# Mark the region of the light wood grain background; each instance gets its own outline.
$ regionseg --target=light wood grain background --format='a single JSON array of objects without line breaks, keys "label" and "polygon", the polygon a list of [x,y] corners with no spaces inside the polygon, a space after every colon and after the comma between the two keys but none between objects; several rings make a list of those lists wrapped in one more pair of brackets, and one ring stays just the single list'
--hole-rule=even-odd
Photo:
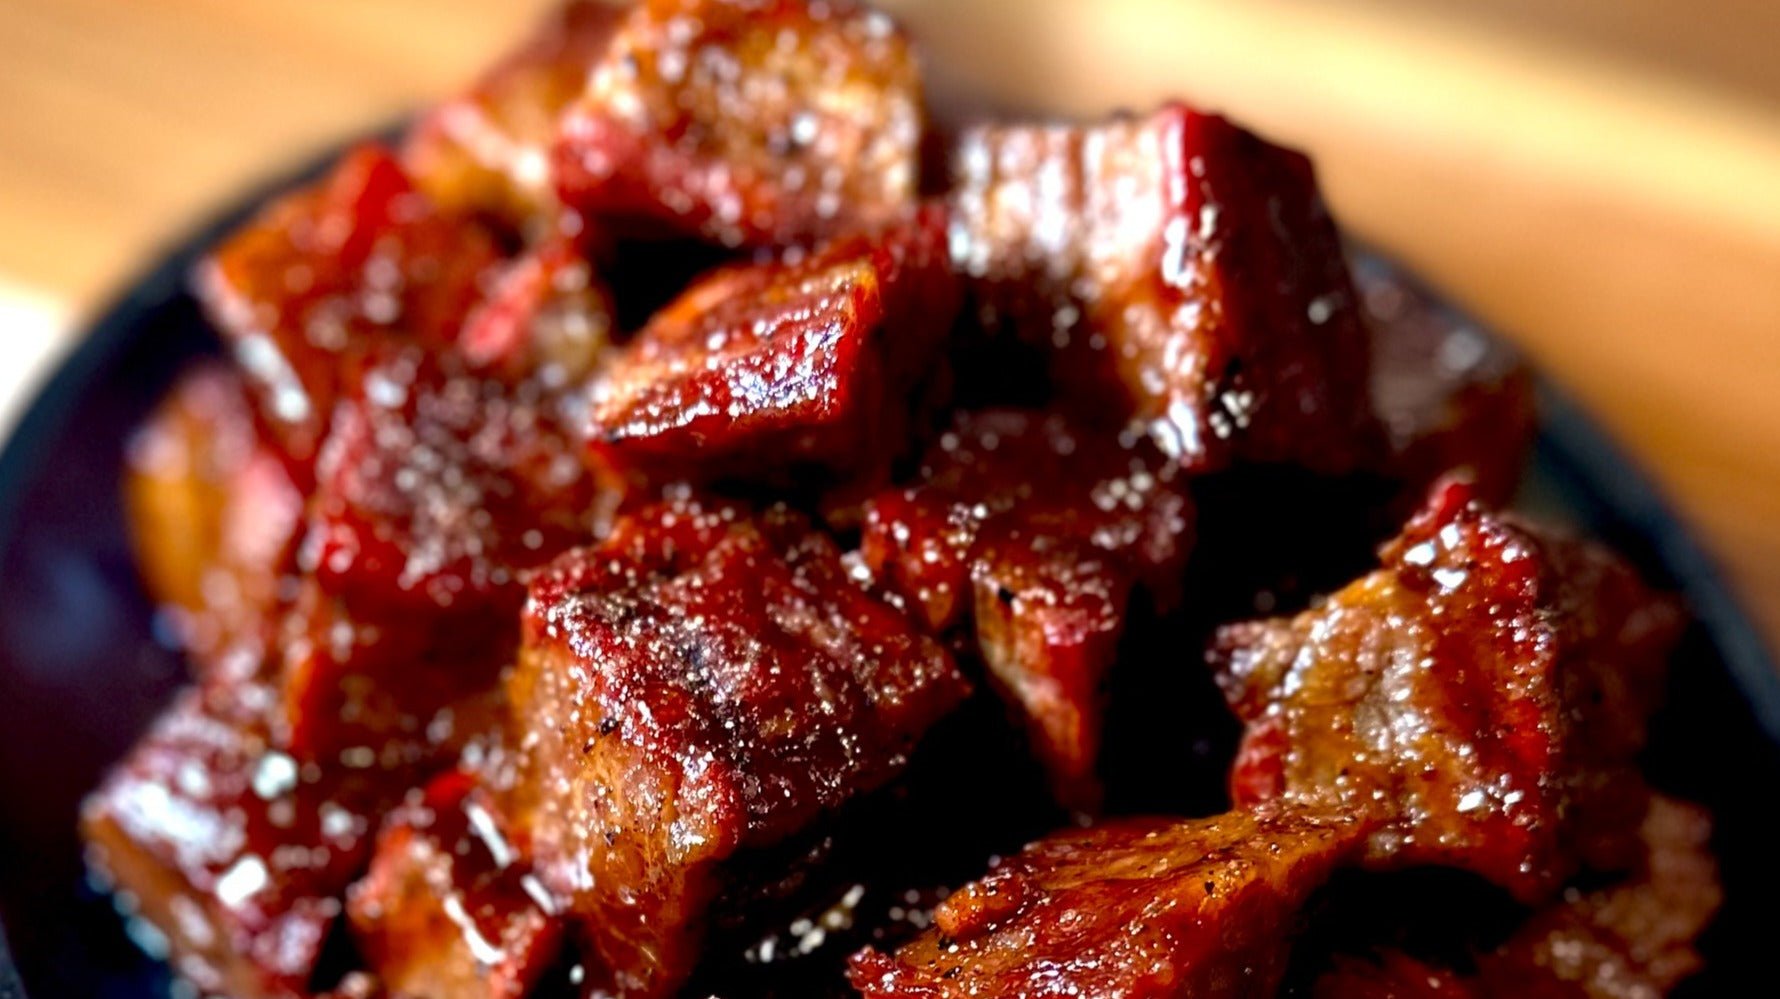
[{"label": "light wood grain background", "polygon": [[[1606,422],[1701,527],[1775,640],[1780,640],[1780,3],[1767,0],[1265,0],[891,0],[924,41],[940,90],[1036,111],[1087,112],[1179,94],[1227,110],[1317,155],[1334,207],[1351,229],[1402,258],[1511,337]],[[73,337],[80,321],[160,246],[257,178],[451,88],[534,18],[549,1],[390,0],[0,0],[0,421]]]}]

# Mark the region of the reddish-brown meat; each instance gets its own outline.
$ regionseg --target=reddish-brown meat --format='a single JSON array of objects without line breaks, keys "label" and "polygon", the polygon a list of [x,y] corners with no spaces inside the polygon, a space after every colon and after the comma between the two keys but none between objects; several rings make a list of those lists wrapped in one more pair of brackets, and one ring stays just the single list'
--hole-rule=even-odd
[{"label": "reddish-brown meat", "polygon": [[402,158],[420,187],[448,210],[491,216],[510,226],[534,234],[553,225],[558,209],[552,153],[563,111],[584,91],[591,67],[604,53],[623,11],[618,5],[597,0],[570,0],[538,27],[533,35],[482,75],[467,91],[434,107],[418,121],[403,143]]},{"label": "reddish-brown meat", "polygon": [[1531,902],[1545,897],[1585,859],[1608,869],[1625,860],[1644,796],[1632,759],[1644,743],[1645,720],[1661,691],[1666,656],[1681,622],[1672,602],[1647,590],[1631,568],[1597,547],[1552,536],[1485,509],[1464,485],[1437,488],[1427,507],[1382,551],[1383,567],[1296,618],[1233,625],[1220,630],[1211,657],[1229,701],[1248,726],[1230,782],[1238,804],[1279,799],[1328,803],[1382,815],[1388,823],[1372,840],[1372,862],[1383,866],[1438,864],[1470,869]]},{"label": "reddish-brown meat", "polygon": [[563,200],[594,215],[638,222],[731,245],[782,245],[887,222],[910,210],[914,201],[922,120],[921,86],[910,45],[887,16],[843,0],[645,0],[630,11],[564,122],[556,155]]},{"label": "reddish-brown meat", "polygon": [[880,494],[866,504],[860,551],[873,576],[937,632],[973,621],[979,652],[998,685],[1025,717],[1034,749],[1047,766],[1062,800],[1073,807],[1093,807],[1106,674],[1115,660],[1133,586],[1143,586],[1162,603],[1174,597],[1191,543],[1192,505],[1172,465],[1144,441],[1131,442],[1073,425],[1062,416],[1015,411],[990,411],[962,416],[929,453],[912,485]]},{"label": "reddish-brown meat", "polygon": [[956,288],[945,262],[945,225],[940,212],[928,211],[882,233],[845,237],[812,254],[756,265],[723,269],[702,279],[656,316],[621,354],[597,387],[591,437],[596,452],[612,463],[666,475],[769,477],[799,470],[854,470],[877,465],[903,447],[911,418],[911,394],[930,368],[956,309]]},{"label": "reddish-brown meat", "polygon": [[1118,118],[1092,127],[987,125],[966,129],[953,156],[954,263],[966,276],[988,326],[1011,325],[1024,339],[1053,353],[1052,374],[1075,404],[1134,422],[1190,470],[1217,467],[1236,459],[1303,464],[1321,471],[1346,471],[1375,447],[1368,392],[1368,342],[1337,232],[1323,207],[1309,161],[1214,116],[1173,104],[1146,118]]},{"label": "reddish-brown meat", "polygon": [[555,237],[541,242],[506,264],[485,300],[466,316],[456,349],[470,369],[494,375],[517,387],[549,394],[586,380],[608,359],[614,331],[614,312],[611,296],[574,239]]},{"label": "reddish-brown meat", "polygon": [[170,614],[184,647],[202,673],[216,672],[222,659],[245,648],[258,650],[267,618],[286,597],[302,522],[303,500],[277,452],[261,442],[244,385],[232,370],[205,364],[184,376],[129,446],[125,479],[125,503],[140,570],[152,597]]},{"label": "reddish-brown meat", "polygon": [[1316,982],[1316,999],[1649,999],[1667,994],[1703,964],[1695,945],[1723,899],[1716,864],[1708,848],[1710,822],[1703,810],[1655,795],[1639,832],[1643,855],[1638,868],[1623,883],[1590,892],[1573,894],[1537,913],[1496,950],[1477,956],[1475,974],[1463,976],[1390,951],[1373,959],[1343,958]]},{"label": "reddish-brown meat", "polygon": [[561,940],[561,922],[553,914],[556,905],[530,872],[529,864],[470,775],[458,770],[435,779],[420,802],[391,814],[379,836],[369,873],[349,892],[348,913],[360,950],[387,990],[398,995],[460,999],[524,999],[554,959]]},{"label": "reddish-brown meat", "polygon": [[398,800],[417,775],[410,763],[355,757],[324,770],[299,763],[270,743],[262,720],[265,691],[214,685],[184,694],[83,808],[82,827],[92,864],[133,898],[140,914],[167,936],[171,961],[180,973],[204,989],[249,999],[305,995],[326,931],[340,911],[340,896],[369,853],[376,817]]},{"label": "reddish-brown meat", "polygon": [[670,995],[695,964],[705,920],[743,852],[782,843],[841,805],[897,775],[919,736],[963,698],[968,686],[944,650],[898,613],[850,583],[834,542],[782,508],[754,517],[734,507],[674,503],[622,518],[602,545],[564,556],[533,582],[524,618],[525,644],[508,688],[523,763],[510,808],[518,828],[530,835],[541,878],[568,902],[614,995]]},{"label": "reddish-brown meat", "polygon": [[1709,849],[1710,819],[1700,808],[1659,796],[1653,798],[1641,828],[1642,864],[1625,883],[1588,893],[1538,914],[1499,950],[1479,961],[1484,995],[1546,999],[1620,999],[1664,995],[1703,965],[1695,944],[1723,900],[1716,865]]},{"label": "reddish-brown meat", "polygon": [[216,250],[198,270],[198,287],[209,313],[257,391],[259,416],[302,480],[321,445],[336,399],[350,389],[363,352],[379,350],[393,338],[437,347],[454,339],[466,313],[479,299],[482,280],[498,258],[493,240],[477,226],[441,215],[413,186],[392,155],[380,147],[367,145],[347,155],[324,181],[278,200]]},{"label": "reddish-brown meat", "polygon": [[1331,872],[1363,850],[1367,829],[1351,817],[1311,812],[1260,810],[1192,820],[1128,819],[1056,834],[1030,846],[942,903],[934,913],[935,927],[891,955],[867,949],[854,957],[850,978],[870,999],[968,997],[1118,996],[1122,999],[1271,996],[1283,972],[1298,909]]},{"label": "reddish-brown meat", "polygon": [[1536,427],[1532,376],[1512,349],[1432,304],[1422,292],[1391,276],[1360,272],[1358,284],[1371,320],[1374,368],[1372,378],[1373,397],[1390,446],[1385,471],[1404,485],[1404,495],[1414,503],[1442,476],[1455,475],[1471,480],[1484,502],[1505,504],[1517,488]]}]

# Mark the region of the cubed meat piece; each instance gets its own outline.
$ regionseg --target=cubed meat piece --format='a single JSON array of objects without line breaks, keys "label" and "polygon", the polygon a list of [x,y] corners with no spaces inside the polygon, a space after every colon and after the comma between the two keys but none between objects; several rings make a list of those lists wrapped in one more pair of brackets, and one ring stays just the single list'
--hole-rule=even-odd
[{"label": "cubed meat piece", "polygon": [[1186,468],[1202,471],[1238,460],[1300,464],[1322,471],[1343,472],[1362,462],[1377,445],[1368,392],[1368,340],[1337,232],[1319,196],[1309,160],[1250,134],[1221,117],[1172,104],[1145,118],[1120,117],[1094,126],[980,125],[962,132],[952,162],[953,251],[987,326],[1012,328],[1022,339],[1051,353],[1053,377],[1072,404],[1138,425]]},{"label": "cubed meat piece", "polygon": [[447,375],[435,358],[407,349],[388,356],[365,373],[361,390],[341,401],[317,468],[317,483],[300,560],[328,592],[342,595],[357,613],[379,619],[396,608],[438,615],[454,608],[472,613],[491,607],[515,612],[524,598],[518,572],[543,563],[590,534],[597,489],[574,444],[568,440],[550,400],[515,391],[499,380]]},{"label": "cubed meat piece", "polygon": [[347,913],[361,952],[388,991],[397,995],[449,997],[453,999],[524,999],[554,959],[561,940],[561,921],[554,915],[555,903],[531,874],[528,862],[472,776],[457,770],[434,780],[419,803],[394,812],[384,824],[368,874],[351,888]]},{"label": "cubed meat piece", "polygon": [[843,228],[882,224],[899,217],[915,203],[923,112],[919,71],[908,41],[886,15],[843,0],[645,0],[630,11],[590,76],[585,94],[566,114],[555,155],[562,198],[569,205],[603,218],[702,237],[731,246],[785,245],[835,235]]},{"label": "cubed meat piece", "polygon": [[1053,834],[1007,860],[936,907],[933,928],[891,955],[868,949],[853,957],[850,980],[869,999],[987,996],[1116,996],[1122,999],[1185,999],[1189,997],[1271,997],[1283,973],[1299,909],[1333,871],[1363,850],[1367,832],[1361,820],[1317,812],[1261,810],[1199,819],[1129,819]]},{"label": "cubed meat piece", "polygon": [[198,270],[197,286],[206,307],[257,392],[259,415],[301,479],[322,443],[335,402],[348,386],[359,357],[393,339],[409,339],[434,346],[454,341],[464,316],[479,299],[481,282],[499,255],[493,239],[475,224],[439,214],[386,149],[367,145],[347,155],[323,181],[278,200],[214,251]]},{"label": "cubed meat piece", "polygon": [[1640,866],[1624,883],[1581,895],[1538,914],[1497,951],[1479,960],[1483,992],[1487,996],[1562,999],[1608,999],[1665,995],[1703,965],[1695,944],[1723,901],[1716,862],[1709,848],[1710,819],[1700,808],[1660,796],[1653,797],[1639,833],[1644,853]]},{"label": "cubed meat piece", "polygon": [[521,756],[520,777],[507,809],[530,842],[544,884],[567,901],[592,963],[609,970],[609,995],[669,996],[693,968],[708,915],[728,898],[748,893],[736,872],[749,870],[749,856],[807,833],[819,819],[898,775],[919,736],[963,699],[969,688],[944,649],[896,611],[851,583],[834,542],[783,508],[752,516],[734,507],[677,502],[622,517],[601,545],[567,554],[533,581],[524,617],[524,646],[507,688]]},{"label": "cubed meat piece", "polygon": [[457,350],[472,369],[488,373],[517,386],[530,382],[548,394],[585,381],[607,359],[614,332],[614,308],[611,296],[574,240],[555,238],[539,243],[504,266],[489,295],[465,320]]},{"label": "cubed meat piece", "polygon": [[201,671],[212,672],[233,649],[260,644],[259,637],[288,588],[302,522],[303,500],[277,452],[261,442],[244,385],[236,373],[220,366],[203,365],[184,376],[129,445],[125,475],[125,503],[139,566],[152,597],[170,614],[180,640]]},{"label": "cubed meat piece", "polygon": [[375,815],[399,800],[416,775],[407,765],[388,766],[374,758],[326,768],[302,765],[272,745],[261,722],[267,694],[261,689],[212,686],[185,692],[84,806],[81,825],[91,862],[167,941],[172,966],[206,992],[249,998],[305,996],[325,935],[341,908],[340,898],[369,853]]},{"label": "cubed meat piece", "polygon": [[299,584],[297,597],[274,631],[278,652],[268,664],[279,700],[278,743],[297,760],[331,766],[336,760],[374,756],[379,759],[416,761],[447,758],[463,743],[496,729],[502,716],[499,672],[513,661],[518,643],[517,612],[442,612],[430,614],[395,606],[376,616],[356,613],[309,578]]},{"label": "cubed meat piece", "polygon": [[1517,489],[1537,427],[1532,375],[1512,348],[1446,311],[1387,270],[1362,268],[1356,276],[1371,321],[1373,354],[1372,394],[1389,445],[1384,471],[1402,484],[1410,503],[1418,501],[1441,476],[1458,475],[1473,482],[1480,497],[1491,504],[1507,503]]},{"label": "cubed meat piece", "polygon": [[1032,746],[1051,774],[1059,800],[1071,807],[1091,809],[1097,796],[1095,765],[1099,750],[1106,678],[1116,656],[1134,586],[1165,604],[1175,595],[1191,543],[1193,508],[1175,467],[1143,439],[1133,442],[1073,425],[1063,416],[989,410],[963,416],[930,451],[912,485],[882,493],[866,503],[860,556],[875,578],[936,632],[972,623],[983,663],[1027,724]]},{"label": "cubed meat piece", "polygon": [[653,319],[620,354],[596,386],[590,444],[606,462],[668,477],[735,476],[757,480],[814,473],[832,475],[878,467],[907,444],[915,388],[928,374],[957,307],[956,285],[945,263],[944,217],[933,210],[883,232],[843,238],[816,252],[762,264],[723,269],[697,282]]},{"label": "cubed meat piece", "polygon": [[1334,803],[1378,813],[1388,821],[1372,842],[1371,861],[1383,867],[1430,864],[1470,869],[1527,901],[1541,901],[1584,861],[1607,870],[1627,860],[1645,795],[1633,764],[1666,672],[1666,657],[1682,622],[1674,602],[1645,588],[1632,568],[1598,547],[1552,535],[1486,509],[1463,483],[1439,486],[1423,511],[1382,551],[1383,567],[1329,597],[1324,605],[1293,618],[1227,626],[1215,639],[1210,657],[1229,702],[1248,725],[1230,781],[1238,804],[1280,799]]},{"label": "cubed meat piece", "polygon": [[1475,958],[1475,972],[1465,975],[1432,966],[1394,950],[1369,958],[1343,957],[1316,981],[1316,999],[1622,999],[1665,996],[1703,964],[1695,945],[1723,900],[1716,864],[1709,848],[1710,820],[1700,808],[1654,795],[1639,834],[1643,855],[1637,869],[1621,884],[1571,895],[1538,912],[1500,946]]},{"label": "cubed meat piece", "polygon": [[402,158],[418,185],[447,210],[491,217],[520,232],[535,234],[552,226],[558,211],[552,155],[563,111],[585,90],[590,69],[603,56],[623,8],[600,0],[570,0],[547,18],[523,43],[482,75],[467,91],[432,108],[416,124],[403,143]]},{"label": "cubed meat piece", "polygon": [[303,759],[329,756],[341,748],[420,736],[440,712],[491,689],[518,649],[517,615],[526,593],[519,575],[593,535],[601,491],[559,425],[554,401],[493,378],[443,375],[435,358],[408,349],[391,354],[363,377],[362,392],[341,400],[320,459],[299,561],[308,581],[304,600],[285,624],[283,682],[291,751]]}]

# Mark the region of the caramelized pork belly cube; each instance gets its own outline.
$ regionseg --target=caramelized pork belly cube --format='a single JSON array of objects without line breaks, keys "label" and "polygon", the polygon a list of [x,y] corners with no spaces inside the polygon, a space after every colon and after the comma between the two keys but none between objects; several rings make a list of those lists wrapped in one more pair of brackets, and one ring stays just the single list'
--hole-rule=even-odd
[{"label": "caramelized pork belly cube", "polygon": [[580,459],[581,449],[564,439],[549,396],[537,398],[498,379],[443,375],[434,359],[410,350],[395,354],[365,377],[364,394],[341,401],[317,468],[318,479],[299,560],[305,574],[301,599],[283,624],[283,689],[291,750],[302,758],[326,757],[345,747],[420,736],[440,713],[491,690],[518,648],[518,612],[526,594],[519,576],[593,534],[598,489]]},{"label": "caramelized pork belly cube", "polygon": [[327,930],[340,912],[340,897],[369,854],[374,817],[398,801],[417,775],[406,763],[388,767],[375,757],[328,768],[302,765],[270,743],[261,720],[269,695],[263,690],[214,685],[184,693],[83,807],[82,824],[91,863],[166,938],[173,967],[203,990],[241,997],[304,996]]},{"label": "caramelized pork belly cube", "polygon": [[1666,672],[1666,657],[1682,621],[1673,602],[1646,589],[1632,568],[1598,547],[1556,536],[1486,509],[1463,483],[1437,487],[1428,504],[1382,552],[1383,566],[1298,617],[1226,626],[1216,637],[1210,656],[1226,698],[1248,725],[1230,781],[1238,804],[1279,799],[1333,803],[1377,813],[1388,822],[1372,841],[1371,861],[1378,866],[1447,865],[1474,871],[1528,902],[1542,899],[1583,862],[1609,869],[1626,861],[1645,795],[1633,764]]},{"label": "caramelized pork belly cube", "polygon": [[1140,425],[1171,456],[1193,471],[1237,461],[1294,463],[1323,471],[1344,471],[1363,461],[1377,444],[1368,395],[1368,341],[1336,228],[1325,210],[1308,159],[1250,134],[1220,117],[1172,104],[1145,118],[1120,117],[1092,126],[980,125],[961,133],[952,163],[953,254],[987,326],[1009,326],[1024,340],[1052,353],[1052,375],[1074,404]]},{"label": "caramelized pork belly cube", "polygon": [[794,254],[770,263],[722,269],[700,280],[653,318],[616,359],[595,387],[590,444],[604,461],[668,478],[734,476],[757,480],[809,474],[838,475],[876,467],[905,446],[914,391],[927,374],[957,308],[956,287],[945,262],[944,216],[931,209],[883,232],[845,237],[812,254]]},{"label": "caramelized pork belly cube", "polygon": [[500,380],[450,374],[435,357],[410,348],[390,355],[365,374],[363,389],[340,402],[320,461],[300,563],[329,592],[339,595],[366,617],[381,618],[399,609],[438,616],[454,610],[516,612],[524,597],[519,572],[543,563],[589,535],[597,487],[558,417],[557,400],[512,388]]},{"label": "caramelized pork belly cube", "polygon": [[498,727],[502,713],[499,673],[513,661],[518,645],[517,612],[459,612],[428,614],[396,607],[375,617],[356,612],[308,578],[299,584],[297,599],[275,628],[278,652],[268,663],[279,702],[276,732],[280,745],[297,760],[331,766],[337,761],[375,755],[379,760],[415,760],[447,758],[457,747]]},{"label": "caramelized pork belly cube", "polygon": [[1625,882],[1570,898],[1539,913],[1501,947],[1478,961],[1485,995],[1563,999],[1617,999],[1628,996],[1665,995],[1704,964],[1695,946],[1723,901],[1716,862],[1709,848],[1710,819],[1702,809],[1676,800],[1653,796],[1639,832],[1643,855],[1639,866]]},{"label": "caramelized pork belly cube", "polygon": [[289,585],[304,504],[278,453],[261,442],[244,385],[235,371],[208,363],[186,374],[128,445],[124,495],[133,546],[150,595],[169,612],[181,642],[202,671],[211,671],[230,650],[256,641]]},{"label": "caramelized pork belly cube", "polygon": [[850,980],[866,997],[1065,996],[1171,997],[1273,995],[1284,969],[1298,910],[1331,873],[1363,850],[1367,828],[1355,818],[1313,811],[1264,809],[1200,819],[1126,819],[1054,834],[1026,848],[936,907],[933,928],[891,955],[868,949],[853,957]]},{"label": "caramelized pork belly cube", "polygon": [[394,338],[433,345],[449,343],[480,294],[481,283],[499,255],[492,238],[477,225],[439,214],[386,149],[372,145],[348,153],[323,181],[279,199],[219,247],[198,267],[197,286],[208,312],[255,389],[261,418],[301,479],[322,443],[336,398],[343,393],[362,353]]},{"label": "caramelized pork belly cube", "polygon": [[1343,957],[1315,982],[1316,999],[1521,999],[1613,999],[1666,995],[1703,964],[1695,945],[1723,900],[1716,863],[1709,849],[1710,821],[1702,809],[1654,795],[1639,832],[1642,855],[1638,866],[1623,882],[1588,892],[1574,891],[1534,915],[1501,945],[1474,958],[1475,971],[1465,974],[1428,965],[1400,952],[1388,951],[1369,958]]},{"label": "caramelized pork belly cube", "polygon": [[1034,750],[1047,767],[1061,801],[1072,807],[1093,807],[1106,675],[1114,663],[1134,588],[1141,586],[1162,603],[1173,598],[1191,544],[1192,506],[1173,465],[1148,444],[1076,426],[1060,415],[1006,410],[965,414],[930,451],[912,485],[880,494],[867,502],[859,551],[872,575],[936,632],[973,621],[980,657],[1026,722]]},{"label": "caramelized pork belly cube", "polygon": [[501,379],[519,389],[546,394],[557,393],[590,377],[608,357],[614,332],[614,302],[576,240],[562,236],[546,239],[506,263],[492,284],[489,296],[466,317],[456,348],[470,369]]},{"label": "caramelized pork belly cube", "polygon": [[401,156],[419,187],[449,211],[491,217],[518,231],[533,232],[553,225],[558,211],[552,155],[563,111],[585,90],[592,65],[603,55],[623,11],[619,6],[597,0],[570,0],[545,19],[528,38],[475,81],[467,91],[434,107],[418,121],[403,143]]},{"label": "caramelized pork belly cube", "polygon": [[1373,398],[1388,441],[1385,471],[1403,484],[1406,496],[1414,503],[1440,477],[1455,474],[1473,482],[1480,497],[1495,505],[1507,502],[1516,491],[1537,426],[1532,375],[1512,348],[1437,307],[1423,293],[1386,274],[1360,271],[1359,286],[1371,321],[1374,368],[1372,378]]},{"label": "caramelized pork belly cube", "polygon": [[421,801],[392,813],[382,828],[368,874],[354,885],[348,897],[348,917],[361,953],[388,991],[397,995],[452,997],[456,999],[524,999],[554,959],[561,937],[561,922],[553,915],[554,903],[530,874],[529,865],[470,773],[454,771],[433,780]]},{"label": "caramelized pork belly cube", "polygon": [[[624,996],[668,996],[693,968],[708,916],[730,898],[746,895],[750,856],[786,848],[828,814],[898,775],[920,735],[964,698],[969,687],[943,648],[896,611],[851,583],[834,542],[782,507],[753,516],[737,508],[684,501],[647,509],[619,520],[601,545],[567,554],[534,579],[524,617],[524,647],[507,687],[522,762],[508,810],[531,843],[542,882],[568,903],[593,963],[610,970],[609,993]],[[777,862],[752,876],[784,877]]]},{"label": "caramelized pork belly cube", "polygon": [[844,0],[646,0],[631,9],[564,120],[555,158],[563,201],[595,216],[701,237],[730,246],[786,245],[837,234],[843,228],[884,224],[913,207],[923,115],[919,70],[908,42],[886,15]]}]

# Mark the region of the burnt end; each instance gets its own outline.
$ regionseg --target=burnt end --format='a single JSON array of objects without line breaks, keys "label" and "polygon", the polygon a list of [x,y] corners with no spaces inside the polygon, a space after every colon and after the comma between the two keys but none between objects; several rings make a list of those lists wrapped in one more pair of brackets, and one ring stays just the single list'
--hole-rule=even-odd
[{"label": "burnt end", "polygon": [[579,240],[559,235],[541,241],[504,264],[485,299],[465,317],[456,347],[466,367],[543,399],[583,382],[608,361],[615,333],[615,305],[610,291],[589,261]]},{"label": "burnt end", "polygon": [[1210,657],[1231,706],[1249,725],[1229,780],[1237,804],[1278,799],[1321,802],[1379,814],[1388,822],[1373,839],[1371,862],[1383,868],[1430,863],[1472,870],[1529,902],[1546,897],[1581,865],[1609,869],[1624,864],[1645,793],[1634,764],[1681,620],[1673,602],[1646,589],[1630,568],[1599,548],[1546,534],[1484,508],[1464,485],[1437,488],[1428,505],[1382,553],[1384,566],[1299,617],[1226,626],[1216,636]]},{"label": "burnt end", "polygon": [[420,118],[402,142],[401,158],[420,188],[449,211],[488,217],[516,231],[533,234],[554,226],[559,211],[552,155],[563,111],[583,93],[591,67],[603,56],[624,11],[619,6],[599,0],[571,0],[549,15],[525,41],[495,64],[462,93],[433,107]]},{"label": "burnt end", "polygon": [[1695,944],[1723,900],[1716,864],[1708,848],[1710,822],[1702,809],[1654,795],[1637,836],[1641,855],[1636,868],[1620,882],[1590,891],[1574,891],[1533,914],[1503,942],[1469,957],[1462,972],[1428,963],[1399,951],[1387,950],[1365,956],[1340,955],[1309,991],[1317,999],[1467,999],[1490,996],[1531,996],[1546,999],[1618,999],[1622,997],[1667,995],[1704,964]]},{"label": "burnt end", "polygon": [[217,249],[199,266],[195,284],[208,312],[256,392],[258,417],[288,459],[301,486],[324,439],[335,400],[352,390],[365,353],[395,342],[436,346],[452,342],[464,315],[480,298],[480,283],[499,256],[494,240],[477,225],[439,214],[387,150],[372,144],[349,153],[322,182],[279,199]]},{"label": "burnt end", "polygon": [[356,942],[368,965],[388,991],[397,995],[458,997],[462,999],[523,999],[551,968],[562,941],[562,926],[553,901],[532,873],[522,845],[506,831],[488,796],[467,772],[453,771],[433,780],[419,802],[392,813],[382,827],[368,873],[349,891],[347,912]]},{"label": "burnt end", "polygon": [[1283,973],[1298,909],[1331,872],[1363,850],[1367,832],[1364,822],[1331,813],[1260,810],[1199,819],[1127,819],[1051,835],[1001,863],[982,879],[947,898],[934,910],[935,927],[890,955],[869,948],[854,957],[849,979],[869,999],[897,997],[1084,995],[1163,999],[1196,996],[1271,996]]},{"label": "burnt end", "polygon": [[304,758],[326,756],[343,747],[396,737],[417,738],[440,712],[460,708],[496,686],[498,671],[512,662],[518,643],[517,615],[525,596],[520,574],[593,535],[602,491],[561,428],[555,399],[533,381],[517,385],[494,377],[450,373],[450,359],[406,350],[388,353],[364,376],[362,390],[340,402],[319,461],[300,556],[303,600],[283,620],[283,682],[291,751]]},{"label": "burnt end", "polygon": [[783,508],[752,515],[734,506],[680,502],[622,517],[601,545],[567,554],[534,580],[524,617],[524,648],[507,688],[522,761],[507,810],[532,843],[541,879],[567,901],[577,932],[619,996],[670,995],[694,967],[707,920],[727,893],[749,890],[730,878],[751,853],[787,843],[829,813],[898,775],[920,735],[963,699],[969,688],[942,647],[849,580],[834,543]]},{"label": "burnt end", "polygon": [[1462,477],[1473,483],[1479,497],[1489,504],[1508,503],[1517,488],[1538,426],[1532,374],[1512,348],[1431,304],[1423,293],[1387,276],[1361,273],[1358,282],[1372,328],[1372,396],[1389,445],[1382,471],[1401,484],[1406,503],[1417,503],[1442,476]]},{"label": "burnt end", "polygon": [[1172,603],[1192,540],[1193,507],[1171,464],[1142,439],[1134,442],[1072,423],[1059,415],[1001,410],[965,415],[940,437],[911,485],[879,494],[866,503],[860,545],[860,559],[876,580],[937,633],[963,628],[994,681],[1025,722],[1034,751],[1050,773],[1060,801],[1090,811],[1100,797],[1096,774],[1108,673],[1116,659],[1134,589],[1142,588],[1155,603]]},{"label": "burnt end", "polygon": [[1171,104],[1146,118],[1120,117],[1092,126],[983,125],[964,130],[953,156],[953,261],[965,277],[986,326],[1011,328],[1019,338],[1051,351],[1053,377],[1071,405],[1134,423],[1188,470],[1208,470],[1237,461],[1298,464],[1323,472],[1344,472],[1369,460],[1378,447],[1368,392],[1368,337],[1337,232],[1321,200],[1309,161],[1213,115]]},{"label": "burnt end", "polygon": [[202,989],[250,998],[304,996],[346,887],[369,855],[377,815],[398,801],[419,775],[410,763],[370,757],[325,769],[301,764],[275,746],[263,721],[266,691],[212,686],[186,692],[83,807],[82,832],[89,845],[89,861],[167,940],[171,964]]},{"label": "burnt end", "polygon": [[151,596],[172,619],[179,639],[201,674],[221,672],[225,661],[244,648],[261,649],[266,621],[286,598],[301,529],[304,502],[277,451],[267,445],[256,430],[245,386],[232,369],[204,364],[183,377],[129,444],[125,473],[125,505],[139,569]]},{"label": "burnt end", "polygon": [[957,306],[956,288],[945,261],[943,216],[929,209],[883,232],[845,237],[811,253],[762,264],[724,268],[700,280],[650,321],[595,384],[590,445],[602,461],[662,478],[739,478],[754,482],[796,480],[802,473],[830,477],[877,473],[905,446],[912,418],[910,397],[928,375]]},{"label": "burnt end", "polygon": [[846,1],[647,0],[631,8],[563,120],[554,160],[564,203],[617,225],[699,236],[733,247],[793,244],[895,220],[914,206],[923,111],[919,70],[907,40],[886,15]]},{"label": "burnt end", "polygon": [[1711,820],[1701,808],[1654,795],[1639,831],[1640,863],[1623,882],[1562,901],[1536,914],[1499,949],[1479,959],[1479,974],[1488,995],[1531,995],[1602,999],[1631,995],[1665,995],[1704,965],[1695,945],[1723,901],[1717,866],[1709,848]]}]

